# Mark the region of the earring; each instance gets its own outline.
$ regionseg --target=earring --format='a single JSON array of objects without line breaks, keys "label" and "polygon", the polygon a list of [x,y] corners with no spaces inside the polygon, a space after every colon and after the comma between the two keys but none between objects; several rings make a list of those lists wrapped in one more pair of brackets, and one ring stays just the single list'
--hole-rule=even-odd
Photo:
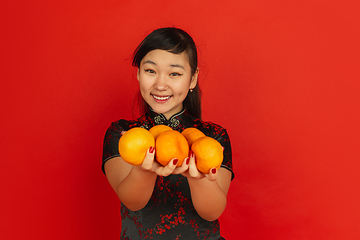
[{"label": "earring", "polygon": [[193,92],[193,89],[190,89],[190,92]]}]

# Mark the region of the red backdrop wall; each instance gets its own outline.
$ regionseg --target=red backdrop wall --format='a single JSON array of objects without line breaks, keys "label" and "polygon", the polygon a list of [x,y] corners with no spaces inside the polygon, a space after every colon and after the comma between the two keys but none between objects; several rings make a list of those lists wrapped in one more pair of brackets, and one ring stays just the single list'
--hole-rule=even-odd
[{"label": "red backdrop wall", "polygon": [[200,82],[203,92],[204,119],[218,123],[228,129],[232,142],[235,177],[229,193],[227,209],[221,217],[222,235],[227,239],[327,239],[360,239],[359,174],[360,145],[359,134],[359,22],[357,6],[349,1],[287,1],[283,0],[223,1],[188,0],[178,1],[120,1],[108,0],[48,1],[10,1],[3,6],[3,30],[1,88],[1,169],[0,180],[1,188],[0,239],[119,239],[120,225],[118,200],[100,170],[103,136],[110,122],[122,118],[132,118],[132,104],[137,85],[131,62],[132,52],[144,36],[156,27],[173,26],[184,28],[193,36],[199,47],[200,59]]}]

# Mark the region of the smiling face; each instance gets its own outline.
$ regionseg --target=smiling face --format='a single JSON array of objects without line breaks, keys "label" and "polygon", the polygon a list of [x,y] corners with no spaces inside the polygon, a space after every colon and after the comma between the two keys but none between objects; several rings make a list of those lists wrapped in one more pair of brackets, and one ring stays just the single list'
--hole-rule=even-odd
[{"label": "smiling face", "polygon": [[183,106],[183,102],[191,88],[192,89],[197,85],[197,71],[192,77],[188,58],[185,52],[179,54],[175,54],[164,50],[157,49],[149,52],[141,61],[140,66],[138,70],[137,77],[140,84],[140,91],[143,98],[147,103],[155,112],[164,114],[164,116],[168,119],[173,115],[182,110]]}]

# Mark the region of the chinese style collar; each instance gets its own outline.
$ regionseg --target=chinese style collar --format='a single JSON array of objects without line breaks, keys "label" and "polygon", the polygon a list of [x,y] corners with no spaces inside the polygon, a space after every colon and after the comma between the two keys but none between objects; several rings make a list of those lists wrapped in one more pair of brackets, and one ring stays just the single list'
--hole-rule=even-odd
[{"label": "chinese style collar", "polygon": [[166,125],[174,129],[175,128],[177,128],[180,124],[182,122],[191,117],[187,115],[185,109],[182,110],[174,115],[168,119],[162,114],[160,113],[161,114],[154,112],[150,107],[150,111],[148,112],[149,116],[153,119],[156,125]]}]

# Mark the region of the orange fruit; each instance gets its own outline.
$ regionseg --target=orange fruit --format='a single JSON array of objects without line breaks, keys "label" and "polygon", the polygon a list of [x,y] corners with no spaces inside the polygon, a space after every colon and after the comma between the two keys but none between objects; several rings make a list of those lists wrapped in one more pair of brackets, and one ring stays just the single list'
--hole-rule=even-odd
[{"label": "orange fruit", "polygon": [[191,148],[195,155],[196,165],[199,171],[205,174],[209,174],[210,170],[213,168],[219,169],[221,164],[223,160],[223,152],[221,144],[216,140],[210,137],[201,137],[194,142]]},{"label": "orange fruit", "polygon": [[154,137],[156,141],[157,136],[161,133],[168,130],[172,130],[172,128],[168,126],[164,125],[155,125],[157,126],[153,126],[149,131]]},{"label": "orange fruit", "polygon": [[201,137],[205,137],[205,134],[201,131],[196,128],[187,128],[182,131],[182,135],[186,138],[188,142],[190,147],[191,147],[194,142],[199,138]]},{"label": "orange fruit", "polygon": [[169,130],[163,132],[159,134],[156,140],[155,146],[156,154],[156,160],[165,167],[174,157],[178,159],[177,167],[181,166],[185,158],[188,157],[189,151],[189,147],[188,143],[186,139],[180,132],[173,130]]},{"label": "orange fruit", "polygon": [[155,146],[155,140],[152,134],[148,130],[139,127],[135,127],[125,132],[119,141],[119,152],[123,160],[133,165],[141,165],[145,157],[147,151],[151,146]]}]

